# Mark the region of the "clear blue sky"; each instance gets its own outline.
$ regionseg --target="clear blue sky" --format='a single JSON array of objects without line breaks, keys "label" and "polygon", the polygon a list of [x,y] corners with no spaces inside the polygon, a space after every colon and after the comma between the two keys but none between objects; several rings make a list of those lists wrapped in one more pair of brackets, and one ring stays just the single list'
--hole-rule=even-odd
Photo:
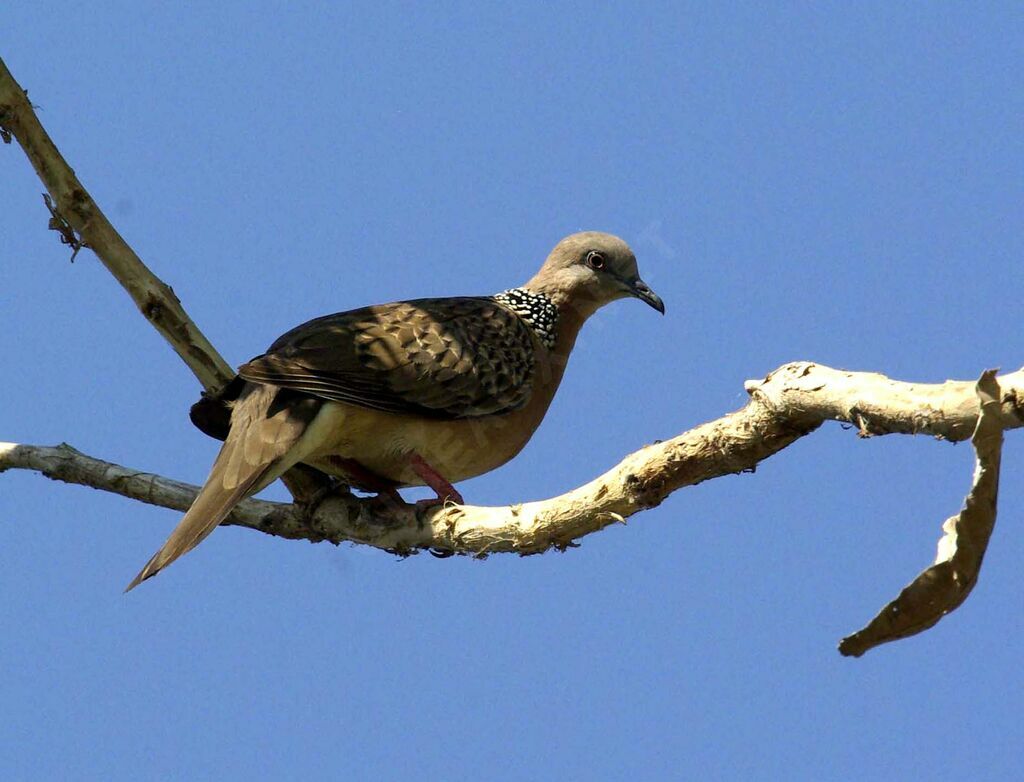
[{"label": "clear blue sky", "polygon": [[[493,292],[526,280],[560,236],[582,228],[617,232],[633,244],[645,277],[668,303],[664,319],[635,301],[613,304],[586,327],[553,410],[525,452],[507,467],[459,487],[477,505],[550,497],[595,476],[631,450],[742,406],[742,382],[797,358],[924,381],[975,377],[987,366],[1020,367],[1024,180],[1024,15],[1019,4],[539,4],[495,12],[467,5],[359,4],[346,10],[277,4],[9,3],[0,14],[0,51],[76,172],[151,268],[171,285],[210,340],[236,365],[260,352],[284,330],[315,315],[406,297]],[[963,608],[926,634],[849,661],[834,651],[838,638],[859,627],[933,558],[942,520],[959,508],[971,477],[971,449],[922,438],[862,439],[832,424],[746,474],[694,487],[561,556],[397,560],[376,550],[281,541],[242,529],[220,529],[194,553],[128,597],[120,592],[180,515],[22,472],[0,475],[0,775],[5,779],[659,780],[664,779],[1006,779],[1024,774],[1021,436],[1008,436],[998,524],[978,587]],[[73,264],[46,225],[40,185],[17,147],[0,147],[3,388],[0,440],[72,445],[92,455],[192,482],[202,481],[217,448],[186,419],[199,385],[87,251]]]}]

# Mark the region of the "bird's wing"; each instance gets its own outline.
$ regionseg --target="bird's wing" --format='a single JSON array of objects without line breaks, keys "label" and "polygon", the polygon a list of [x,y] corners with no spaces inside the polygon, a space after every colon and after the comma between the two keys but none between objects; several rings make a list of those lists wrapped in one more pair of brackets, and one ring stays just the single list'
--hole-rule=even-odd
[{"label": "bird's wing", "polygon": [[464,297],[441,299],[425,299],[375,306],[318,318],[297,327],[277,340],[267,352],[239,368],[239,375],[249,381],[271,384],[318,397],[385,411],[444,419],[472,417],[507,412],[523,406],[531,394],[535,360],[535,338],[530,328],[518,316],[489,297]]},{"label": "bird's wing", "polygon": [[233,408],[231,428],[206,482],[189,509],[160,550],[155,554],[125,590],[130,590],[194,548],[226,518],[239,501],[261,489],[290,466],[288,455],[322,406],[319,400],[299,397],[291,392],[266,386],[247,385]]}]

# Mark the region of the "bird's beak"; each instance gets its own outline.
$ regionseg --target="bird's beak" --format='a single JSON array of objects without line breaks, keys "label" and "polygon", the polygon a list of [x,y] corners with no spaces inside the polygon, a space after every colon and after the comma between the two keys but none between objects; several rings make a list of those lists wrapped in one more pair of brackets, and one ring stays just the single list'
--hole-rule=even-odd
[{"label": "bird's beak", "polygon": [[665,306],[663,300],[642,280],[638,278],[627,284],[628,289],[631,295],[643,301],[663,315],[665,312]]}]

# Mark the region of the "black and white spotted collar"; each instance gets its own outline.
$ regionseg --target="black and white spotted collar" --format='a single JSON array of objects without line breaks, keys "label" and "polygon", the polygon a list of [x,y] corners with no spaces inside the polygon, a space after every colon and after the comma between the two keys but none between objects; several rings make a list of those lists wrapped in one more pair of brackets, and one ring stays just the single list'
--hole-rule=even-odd
[{"label": "black and white spotted collar", "polygon": [[522,288],[514,288],[496,294],[493,298],[501,304],[514,312],[533,330],[544,345],[549,349],[553,349],[556,339],[556,330],[559,312],[555,304],[546,294],[532,291]]}]

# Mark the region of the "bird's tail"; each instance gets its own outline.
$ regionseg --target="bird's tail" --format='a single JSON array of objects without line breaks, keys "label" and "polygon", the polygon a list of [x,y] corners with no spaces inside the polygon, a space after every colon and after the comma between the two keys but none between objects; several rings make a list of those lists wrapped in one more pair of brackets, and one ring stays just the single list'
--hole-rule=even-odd
[{"label": "bird's tail", "polygon": [[206,483],[181,521],[164,544],[147,563],[124,591],[128,592],[145,580],[152,577],[180,557],[193,549],[201,542],[226,518],[237,503],[246,496],[257,486],[270,465],[264,465],[262,469],[255,469],[237,485],[229,490],[224,487],[222,477],[225,466],[231,462],[232,452],[241,444],[228,441],[221,450]]},{"label": "bird's tail", "polygon": [[234,406],[231,421],[231,429],[204,485],[184,517],[161,548],[149,561],[124,591],[129,591],[193,549],[225,519],[239,501],[265,487],[296,461],[298,456],[293,450],[319,409],[320,403],[313,399],[297,400],[279,398],[279,389],[273,386],[249,385]]}]

